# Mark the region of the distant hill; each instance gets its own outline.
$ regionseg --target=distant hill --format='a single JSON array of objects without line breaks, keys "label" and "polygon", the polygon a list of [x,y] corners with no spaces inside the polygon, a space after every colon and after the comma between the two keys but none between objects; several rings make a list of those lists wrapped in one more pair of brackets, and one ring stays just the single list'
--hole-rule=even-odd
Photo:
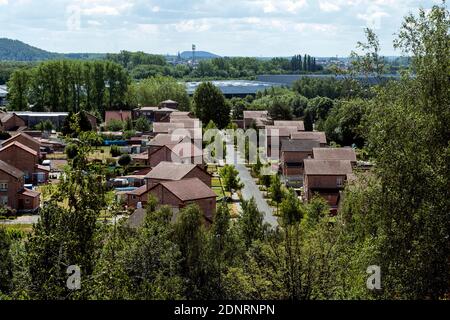
[{"label": "distant hill", "polygon": [[0,61],[22,61],[26,62],[37,61],[41,61],[57,59],[65,59],[63,58],[71,59],[84,60],[101,59],[105,58],[106,54],[96,53],[71,53],[65,54],[49,52],[29,45],[25,43],[18,40],[13,40],[5,38],[0,38]]},{"label": "distant hill", "polygon": [[48,60],[62,57],[62,55],[55,53],[50,52],[31,46],[22,42],[18,40],[13,40],[4,38],[0,38],[0,60],[11,61],[33,61]]},{"label": "distant hill", "polygon": [[[219,58],[221,57],[217,55],[209,52],[203,51],[196,51],[195,53],[195,57],[198,59],[210,59]],[[193,51],[185,51],[180,54],[182,59],[191,59],[193,55],[192,52]]]}]

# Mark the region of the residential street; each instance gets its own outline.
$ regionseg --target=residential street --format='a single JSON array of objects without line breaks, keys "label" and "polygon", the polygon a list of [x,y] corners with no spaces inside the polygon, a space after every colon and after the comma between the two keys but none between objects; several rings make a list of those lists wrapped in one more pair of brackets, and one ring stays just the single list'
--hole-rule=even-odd
[{"label": "residential street", "polygon": [[244,185],[242,192],[243,200],[248,200],[253,197],[255,199],[257,206],[260,211],[264,213],[264,222],[268,223],[273,227],[278,226],[277,218],[273,215],[273,211],[267,203],[267,202],[264,198],[262,193],[259,189],[246,166],[242,163],[245,161],[236,161],[237,158],[240,158],[240,154],[236,154],[233,146],[227,143],[226,164],[233,164],[239,173],[239,177]]}]

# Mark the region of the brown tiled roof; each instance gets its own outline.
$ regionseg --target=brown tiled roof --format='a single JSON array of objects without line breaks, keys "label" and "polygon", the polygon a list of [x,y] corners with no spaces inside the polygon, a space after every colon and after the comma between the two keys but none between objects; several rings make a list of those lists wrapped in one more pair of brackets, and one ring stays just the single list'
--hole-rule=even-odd
[{"label": "brown tiled roof", "polygon": [[29,153],[35,155],[33,156],[38,156],[38,153],[34,150],[16,141],[12,142],[14,143],[11,143],[4,147],[0,149],[0,153],[1,152],[5,150],[14,146],[19,148]]},{"label": "brown tiled roof", "polygon": [[248,110],[243,112],[244,119],[249,118],[247,119],[265,118],[268,116],[268,111],[264,110]]},{"label": "brown tiled roof", "polygon": [[24,189],[18,192],[18,194],[20,194],[24,196],[35,198],[40,196],[40,193],[32,190],[30,190],[26,188],[24,188]]},{"label": "brown tiled roof", "polygon": [[353,162],[357,162],[355,150],[351,148],[315,148],[314,147],[313,152],[314,159],[321,160],[348,160]]},{"label": "brown tiled roof", "polygon": [[190,112],[176,111],[174,112],[172,112],[170,116],[171,119],[177,118],[178,119],[191,119],[190,116]]},{"label": "brown tiled roof", "polygon": [[312,132],[307,131],[303,132],[296,132],[291,134],[291,139],[311,140],[317,140],[322,144],[326,144],[327,142],[327,140],[325,132],[318,132],[316,131]]},{"label": "brown tiled roof", "polygon": [[271,136],[287,137],[290,137],[292,133],[294,133],[298,131],[297,127],[295,126],[266,126],[266,132],[268,137]]},{"label": "brown tiled roof", "polygon": [[[198,157],[203,155],[203,150],[194,144],[195,143],[187,142],[182,142],[175,145],[166,145],[166,148],[167,147],[178,156],[181,158]],[[190,148],[190,153],[189,151]]]},{"label": "brown tiled roof", "polygon": [[128,192],[127,193],[127,194],[141,196],[147,192],[147,186],[145,185],[142,186],[132,191]]},{"label": "brown tiled roof", "polygon": [[132,118],[132,112],[130,111],[106,111],[105,114],[105,122],[107,123],[111,121],[112,120],[126,121],[128,118]]},{"label": "brown tiled roof", "polygon": [[50,170],[51,172],[50,167],[37,164],[36,163],[36,168],[41,171],[50,172]]},{"label": "brown tiled roof", "polygon": [[176,123],[158,122],[154,122],[153,125],[153,132],[156,133],[168,133],[170,128],[184,128],[184,124],[182,123]]},{"label": "brown tiled roof", "polygon": [[340,160],[327,160],[305,159],[304,162],[304,169],[306,175],[346,175],[352,173],[352,167],[350,161]]},{"label": "brown tiled roof", "polygon": [[20,136],[28,140],[33,144],[38,145],[40,146],[41,144],[39,141],[27,134],[23,132],[20,133],[4,141],[2,145],[5,146],[13,141],[14,141]]},{"label": "brown tiled roof", "polygon": [[203,132],[201,127],[199,128],[170,128],[168,132],[170,134],[182,135],[186,136],[191,139],[202,139],[203,137]]},{"label": "brown tiled roof", "polygon": [[215,198],[217,197],[214,191],[210,188],[198,178],[193,178],[191,179],[187,179],[175,181],[166,181],[160,183],[162,186],[181,200],[184,201],[188,201],[209,198]]},{"label": "brown tiled roof", "polygon": [[282,120],[284,121],[274,121],[274,126],[278,126],[285,127],[283,126],[289,127],[293,126],[297,127],[297,130],[300,131],[304,131],[305,129],[304,122],[302,121],[298,121],[294,120],[292,121],[286,121]]},{"label": "brown tiled roof", "polygon": [[0,170],[18,179],[22,178],[24,175],[24,173],[20,170],[16,168],[1,160],[0,161]]},{"label": "brown tiled roof", "polygon": [[171,118],[170,121],[172,123],[181,123],[183,124],[185,128],[198,128],[202,127],[202,125],[199,119],[189,118],[180,118],[174,117],[176,118]]},{"label": "brown tiled roof", "polygon": [[297,152],[312,151],[314,147],[315,148],[320,147],[320,145],[319,141],[313,140],[287,140],[282,142],[282,146],[281,151],[284,152]]},{"label": "brown tiled roof", "polygon": [[162,146],[170,144],[175,144],[179,143],[183,140],[184,136],[171,134],[159,134],[148,143],[152,146]]},{"label": "brown tiled roof", "polygon": [[146,176],[147,179],[170,180],[181,180],[190,172],[197,166],[193,164],[182,164],[170,162],[161,162],[148,174]]},{"label": "brown tiled roof", "polygon": [[6,113],[4,114],[0,114],[0,120],[2,123],[7,121],[16,115],[13,113]]}]

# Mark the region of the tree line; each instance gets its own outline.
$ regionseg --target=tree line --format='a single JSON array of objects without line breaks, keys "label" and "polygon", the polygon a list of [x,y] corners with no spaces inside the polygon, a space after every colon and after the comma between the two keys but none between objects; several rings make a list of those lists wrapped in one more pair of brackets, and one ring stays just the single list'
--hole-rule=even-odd
[{"label": "tree line", "polygon": [[53,112],[68,111],[77,112],[81,110],[92,111],[103,114],[105,110],[122,109],[129,105],[127,96],[130,79],[126,70],[118,64],[107,61],[85,61],[57,60],[44,62],[30,69],[19,69],[13,73],[8,83],[9,94],[8,98],[10,110],[28,110],[29,106],[33,105],[33,111],[48,111]]}]

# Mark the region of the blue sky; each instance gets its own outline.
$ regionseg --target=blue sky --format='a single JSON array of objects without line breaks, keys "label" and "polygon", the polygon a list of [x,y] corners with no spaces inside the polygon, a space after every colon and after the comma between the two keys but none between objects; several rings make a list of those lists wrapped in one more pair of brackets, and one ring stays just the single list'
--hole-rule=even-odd
[{"label": "blue sky", "polygon": [[189,50],[194,42],[199,50],[209,51],[225,56],[288,56],[299,53],[307,53],[317,56],[347,56],[358,41],[363,39],[363,29],[367,26],[372,27],[378,33],[385,55],[399,55],[392,47],[392,42],[405,14],[417,12],[419,7],[429,8],[440,1],[435,0],[280,0],[147,0],[0,0],[0,37],[14,38],[50,51],[61,52],[117,52],[123,49],[134,51],[140,50],[151,53],[174,54],[178,51]]}]

